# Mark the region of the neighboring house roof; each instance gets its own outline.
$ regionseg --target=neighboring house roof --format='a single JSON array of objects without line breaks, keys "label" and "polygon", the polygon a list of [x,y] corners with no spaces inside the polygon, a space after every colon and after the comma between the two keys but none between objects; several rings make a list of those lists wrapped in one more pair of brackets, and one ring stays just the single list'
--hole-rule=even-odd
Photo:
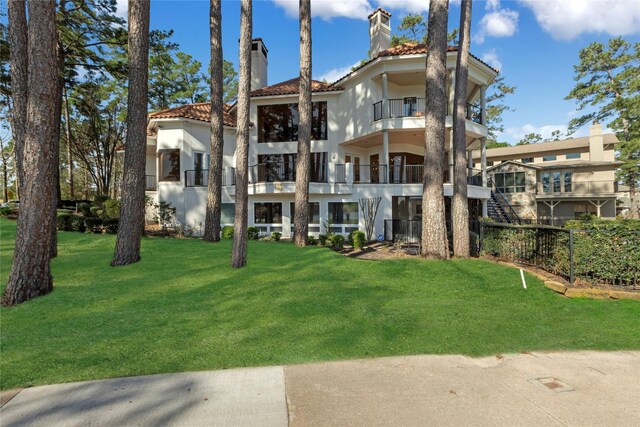
[{"label": "neighboring house roof", "polygon": [[[209,102],[200,103],[188,104],[173,108],[171,108],[149,114],[149,119],[180,118],[184,118],[208,122],[210,121],[211,108]],[[235,113],[231,110],[231,106],[224,103],[223,122],[225,126],[236,127],[236,120]]]},{"label": "neighboring house roof", "polygon": [[[589,136],[584,137],[574,138],[569,139],[530,144],[502,147],[487,149],[487,157],[493,158],[497,157],[514,156],[514,157],[523,156],[550,151],[554,151],[567,150],[577,148],[589,147]],[[606,145],[620,142],[614,133],[603,134],[603,143]],[[480,152],[478,149],[473,152],[473,158],[480,158]]]},{"label": "neighboring house roof", "polygon": [[530,168],[533,169],[541,169],[541,167],[537,165],[534,165],[530,163],[523,163],[519,161],[508,160],[487,168],[487,172],[491,171],[495,169],[499,169],[504,166],[508,164],[512,164],[517,166]]},{"label": "neighboring house roof", "polygon": [[[256,97],[286,95],[299,94],[299,77],[292,79],[258,89],[251,92],[250,97]],[[311,80],[311,84],[312,92],[324,92],[341,91],[343,88],[331,85],[331,84],[315,80]]]},{"label": "neighboring house roof", "polygon": [[624,164],[624,162],[618,161],[596,161],[577,160],[573,161],[568,161],[556,162],[548,164],[538,164],[539,168],[543,170],[562,169],[566,169],[588,167],[611,166],[616,167]]},{"label": "neighboring house roof", "polygon": [[[379,58],[384,57],[410,55],[426,54],[427,50],[427,44],[405,43],[400,45],[390,48],[380,52],[374,57],[362,63],[355,67],[347,74],[337,80],[334,84],[338,83],[348,77],[356,71],[364,67]],[[476,56],[470,53],[470,56],[481,63],[486,66],[497,74],[499,74],[499,71]],[[447,46],[447,52],[458,52],[458,46]]]}]

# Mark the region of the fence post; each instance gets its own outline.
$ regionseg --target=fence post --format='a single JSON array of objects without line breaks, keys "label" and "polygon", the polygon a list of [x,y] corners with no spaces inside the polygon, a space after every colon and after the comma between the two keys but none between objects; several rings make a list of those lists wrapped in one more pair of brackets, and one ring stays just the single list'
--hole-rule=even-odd
[{"label": "fence post", "polygon": [[574,246],[574,230],[570,228],[569,233],[569,248],[570,278],[569,282],[573,287],[574,281],[574,252],[573,254]]}]

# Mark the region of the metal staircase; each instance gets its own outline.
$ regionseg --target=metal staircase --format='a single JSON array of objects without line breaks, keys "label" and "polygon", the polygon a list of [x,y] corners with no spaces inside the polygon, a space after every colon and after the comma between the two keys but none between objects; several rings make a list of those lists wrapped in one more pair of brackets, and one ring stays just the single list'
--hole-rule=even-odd
[{"label": "metal staircase", "polygon": [[501,223],[517,224],[521,224],[521,220],[505,196],[494,184],[490,177],[488,180],[488,185],[491,190],[491,198],[488,199],[487,210],[488,215],[493,221]]}]

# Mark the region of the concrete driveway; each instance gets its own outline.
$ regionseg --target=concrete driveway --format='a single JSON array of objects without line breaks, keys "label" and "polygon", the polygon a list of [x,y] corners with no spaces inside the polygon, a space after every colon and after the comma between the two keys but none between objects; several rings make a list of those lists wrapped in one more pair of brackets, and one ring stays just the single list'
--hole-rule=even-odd
[{"label": "concrete driveway", "polygon": [[[28,388],[19,392],[0,409],[0,425],[5,426],[130,426],[191,426],[331,426],[360,425],[364,426],[487,425],[640,425],[640,352],[594,352],[536,353],[474,358],[462,356],[415,356],[307,364],[281,367],[253,368],[134,377]],[[3,392],[5,401],[12,394]]]}]

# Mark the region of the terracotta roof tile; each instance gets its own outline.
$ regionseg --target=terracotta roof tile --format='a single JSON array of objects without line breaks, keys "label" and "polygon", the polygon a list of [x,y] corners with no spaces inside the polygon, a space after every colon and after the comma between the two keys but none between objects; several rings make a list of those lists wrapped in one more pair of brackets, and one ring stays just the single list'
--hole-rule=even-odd
[{"label": "terracotta roof tile", "polygon": [[373,11],[370,15],[368,15],[367,19],[371,19],[371,18],[376,12],[381,11],[389,16],[389,17],[392,16],[390,12],[387,11],[381,7],[378,7],[377,9]]},{"label": "terracotta roof tile", "polygon": [[[350,75],[355,71],[363,67],[372,62],[376,59],[382,57],[395,56],[408,55],[425,54],[427,51],[427,44],[405,43],[379,52],[377,56],[359,65],[349,73],[337,80],[334,84],[342,80]],[[471,56],[497,73],[498,71],[482,60],[471,53],[470,56]],[[458,48],[457,46],[447,46],[447,52],[457,52]]]},{"label": "terracotta roof tile", "polygon": [[[299,77],[292,79],[258,89],[252,92],[251,93],[251,97],[256,97],[280,95],[290,95],[299,93]],[[312,80],[311,84],[312,86],[312,92],[326,92],[343,90],[341,88],[330,84],[315,80]]]},{"label": "terracotta roof tile", "polygon": [[[167,118],[185,118],[202,121],[209,122],[211,109],[210,108],[210,103],[206,102],[202,103],[189,104],[152,113],[148,116],[152,119]],[[236,126],[236,120],[235,113],[230,111],[231,106],[227,104],[224,105],[223,121],[224,125],[234,127]]]}]

